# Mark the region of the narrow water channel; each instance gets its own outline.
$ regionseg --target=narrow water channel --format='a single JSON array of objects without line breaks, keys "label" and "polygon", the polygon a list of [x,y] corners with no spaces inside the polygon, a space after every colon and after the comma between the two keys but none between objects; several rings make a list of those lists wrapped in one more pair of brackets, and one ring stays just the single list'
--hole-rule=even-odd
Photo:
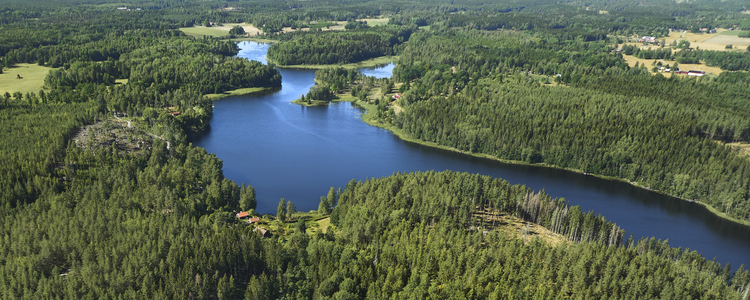
[{"label": "narrow water channel", "polygon": [[[239,183],[248,183],[256,188],[258,203],[258,211],[262,213],[274,213],[280,198],[291,200],[300,212],[317,209],[320,197],[325,195],[330,187],[343,187],[348,181],[387,176],[397,172],[444,170],[477,173],[504,179],[514,184],[524,184],[535,190],[544,188],[552,197],[564,197],[574,205],[580,205],[583,211],[591,210],[615,222],[636,238],[653,236],[661,240],[668,239],[671,246],[693,249],[723,264],[730,263],[735,271],[742,263],[750,267],[750,227],[739,225],[714,216],[702,206],[634,187],[623,182],[615,182],[557,169],[506,164],[402,141],[386,130],[370,126],[360,120],[361,110],[349,103],[335,103],[326,107],[303,107],[289,103],[308,91],[313,84],[314,71],[281,69],[282,89],[272,94],[226,98],[216,102],[210,131],[194,143],[222,159],[225,176]],[[243,41],[239,56],[264,62],[268,45]],[[383,68],[365,71],[370,76],[387,76],[392,70],[393,64]]]}]

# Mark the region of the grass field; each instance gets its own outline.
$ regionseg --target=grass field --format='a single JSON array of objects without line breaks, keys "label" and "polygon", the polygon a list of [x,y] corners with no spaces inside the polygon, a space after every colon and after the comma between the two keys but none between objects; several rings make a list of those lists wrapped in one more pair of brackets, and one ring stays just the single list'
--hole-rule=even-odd
[{"label": "grass field", "polygon": [[[3,69],[3,74],[0,74],[0,95],[4,94],[7,92],[11,94],[15,92],[20,92],[24,94],[28,92],[38,93],[43,87],[45,78],[52,68],[40,66],[33,64],[17,64],[16,67]],[[17,75],[21,75],[22,79],[17,79]]]},{"label": "grass field", "polygon": [[691,48],[697,48],[705,50],[726,51],[732,51],[725,48],[727,45],[731,45],[735,46],[732,50],[744,50],[750,43],[750,39],[740,38],[736,36],[742,31],[730,31],[726,29],[717,29],[717,33],[713,34],[695,33],[685,32],[687,33],[675,32],[671,32],[669,36],[664,38],[666,44],[668,45],[677,40],[686,40],[691,43]]},{"label": "grass field", "polygon": [[326,218],[316,221],[318,227],[316,228],[319,229],[323,232],[326,232],[328,228],[330,225],[330,218],[326,217],[328,218]]},{"label": "grass field", "polygon": [[357,19],[357,21],[366,21],[369,26],[378,26],[385,25],[389,22],[389,18],[366,18],[364,19]]},{"label": "grass field", "polygon": [[328,22],[322,23],[320,24],[314,21],[310,23],[309,28],[301,28],[293,29],[290,27],[286,27],[282,28],[282,32],[304,31],[308,31],[312,28],[319,28],[323,31],[337,31],[345,29],[346,22],[342,21]]},{"label": "grass field", "polygon": [[[703,64],[679,64],[678,67],[682,70],[694,70],[703,71],[707,74],[711,74],[718,75],[723,72],[720,68],[707,66]],[[652,63],[654,60],[639,59],[631,55],[623,55],[624,60],[625,60],[631,68],[637,63],[640,65],[645,65],[650,72],[653,67]],[[670,61],[661,60],[662,64],[665,65],[667,64],[672,65],[676,62]],[[663,72],[665,73],[659,73],[666,77],[670,77],[674,74]],[[675,75],[678,76],[688,76],[686,75]]]},{"label": "grass field", "polygon": [[221,37],[229,35],[228,30],[224,30],[216,27],[209,27],[197,26],[195,27],[188,27],[180,28],[186,35],[196,37],[210,36],[215,37]]},{"label": "grass field", "polygon": [[704,43],[709,44],[729,45],[733,45],[735,50],[746,51],[746,47],[750,45],[750,38],[741,38],[737,35],[743,31],[734,31],[724,31],[719,33],[715,35],[711,38],[706,40]]},{"label": "grass field", "polygon": [[237,23],[226,23],[222,25],[224,26],[218,27],[213,27],[219,30],[228,31],[235,26],[241,26],[244,30],[247,35],[248,36],[252,37],[257,35],[261,33],[262,31],[258,28],[252,25],[253,24]]}]

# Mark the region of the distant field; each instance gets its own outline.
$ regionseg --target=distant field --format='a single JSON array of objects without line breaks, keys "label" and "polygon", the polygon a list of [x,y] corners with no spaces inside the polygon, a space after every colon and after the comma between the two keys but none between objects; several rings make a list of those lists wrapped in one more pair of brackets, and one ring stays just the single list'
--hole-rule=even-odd
[{"label": "distant field", "polygon": [[218,37],[227,36],[229,35],[228,30],[224,30],[216,27],[209,27],[198,26],[194,27],[186,27],[179,29],[189,36],[198,37],[209,36]]},{"label": "distant field", "polygon": [[728,45],[732,45],[736,48],[741,47],[740,50],[746,50],[746,47],[750,45],[750,38],[741,38],[737,36],[741,31],[725,31],[705,41],[705,43],[710,43],[724,45],[722,46]]},{"label": "distant field", "polygon": [[[680,70],[692,70],[703,71],[707,74],[711,74],[718,75],[724,71],[719,68],[720,67],[713,67],[707,66],[703,64],[679,64],[678,66]],[[686,75],[678,75],[681,76],[688,76]]]},{"label": "distant field", "polygon": [[[648,60],[644,59],[641,59],[631,55],[624,55],[623,53],[623,57],[630,67],[634,67],[636,63],[639,63],[639,65],[645,65],[649,70],[650,71],[653,67],[652,63],[655,61],[652,59]],[[669,64],[671,65],[675,62],[663,61],[662,60],[662,64]]]},{"label": "distant field", "polygon": [[[624,60],[627,62],[630,67],[634,67],[636,63],[639,63],[639,65],[645,65],[647,68],[652,74],[657,74],[651,71],[653,67],[652,63],[654,62],[653,58],[652,60],[640,59],[634,56],[630,55],[623,55]],[[672,73],[663,72],[659,74],[661,74],[666,77],[671,77]],[[665,61],[661,60],[663,65],[668,64],[672,65],[674,62]]]},{"label": "distant field", "polygon": [[[249,37],[253,37],[263,32],[260,29],[250,24],[234,23],[224,23],[223,26],[205,27],[203,26],[187,27],[180,28],[181,31],[190,36],[197,37],[207,36],[220,37],[227,36],[229,30],[233,27],[238,25],[242,27]],[[283,32],[302,31],[308,31],[312,28],[320,27],[321,31],[336,31],[345,29],[346,22],[340,21],[333,22],[322,24],[317,24],[317,22],[311,22],[310,28],[301,28],[293,29],[290,27],[281,28]],[[360,19],[357,21],[367,21],[370,26],[386,25],[390,18],[370,18],[368,19]]]},{"label": "distant field", "polygon": [[[703,64],[679,64],[678,67],[682,70],[694,70],[703,71],[708,74],[712,74],[719,75],[722,71],[719,67],[710,67]],[[624,60],[625,60],[631,68],[637,63],[641,65],[645,65],[650,72],[653,67],[652,63],[655,61],[653,59],[649,60],[637,58],[631,55],[623,55]],[[663,65],[669,64],[670,66],[674,64],[674,61],[670,61],[660,60]],[[659,73],[666,77],[671,77],[673,74],[664,72],[665,73]],[[678,75],[681,76],[688,76],[686,75]]]},{"label": "distant field", "polygon": [[[18,92],[24,93],[31,92],[37,93],[43,88],[44,80],[46,76],[52,68],[40,66],[33,64],[17,64],[17,66],[13,68],[7,68],[3,69],[3,74],[0,74],[0,95],[4,94],[7,92],[11,94]],[[22,79],[17,79],[17,75],[21,75]]]},{"label": "distant field", "polygon": [[251,24],[241,23],[225,23],[224,26],[220,27],[212,27],[214,28],[225,31],[229,32],[228,31],[235,26],[241,26],[244,30],[248,36],[252,37],[257,35],[262,32],[261,31],[260,29],[256,27]]},{"label": "distant field", "polygon": [[365,19],[357,19],[357,21],[366,21],[369,26],[376,26],[385,25],[389,22],[389,18],[367,18]]},{"label": "distant field", "polygon": [[[670,45],[675,41],[682,40],[686,40],[691,43],[690,48],[697,48],[705,50],[724,51],[733,51],[725,47],[728,45],[734,45],[733,50],[745,50],[748,45],[750,45],[750,39],[736,37],[742,31],[730,31],[726,29],[718,29],[716,34],[692,33],[688,32],[684,33],[678,32],[671,32],[668,36],[663,38],[667,46]],[[657,46],[644,46],[640,43],[628,43],[626,44],[639,46],[643,49]],[[673,49],[676,51],[680,51],[682,49]],[[659,41],[663,39],[661,38],[656,40]]]}]

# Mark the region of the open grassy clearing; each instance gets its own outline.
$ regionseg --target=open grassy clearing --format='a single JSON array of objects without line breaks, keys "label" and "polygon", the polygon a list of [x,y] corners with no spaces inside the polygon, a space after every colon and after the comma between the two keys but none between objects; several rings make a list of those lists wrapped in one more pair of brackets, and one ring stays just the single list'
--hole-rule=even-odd
[{"label": "open grassy clearing", "polygon": [[[11,94],[15,92],[20,92],[24,94],[28,92],[38,93],[44,87],[44,79],[52,68],[41,66],[34,64],[23,64],[16,64],[16,67],[3,69],[3,74],[0,74],[0,95],[4,94],[7,92]],[[18,79],[17,75],[21,75],[21,79]]]},{"label": "open grassy clearing", "polygon": [[[718,75],[724,71],[720,68],[718,67],[713,67],[707,66],[703,64],[679,64],[678,66],[680,70],[693,70],[704,71],[707,75],[711,74]],[[679,76],[688,76],[686,75],[676,75]]]},{"label": "open grassy clearing", "polygon": [[[623,59],[627,62],[630,67],[634,67],[638,62],[639,66],[641,65],[645,65],[650,72],[653,67],[652,63],[653,65],[654,60],[641,59],[631,55],[623,55]],[[667,61],[661,60],[661,61],[663,65],[668,64],[672,65],[674,62]],[[662,73],[666,76],[670,76],[666,73]]]},{"label": "open grassy clearing", "polygon": [[[342,67],[348,69],[368,68],[373,67],[381,66],[398,60],[398,56],[384,56],[375,58],[356,63],[345,64],[323,65],[281,65],[277,64],[277,66],[282,68],[297,69],[315,69],[313,70],[322,69],[336,67]],[[273,63],[276,64],[276,62],[268,59],[269,63]]]},{"label": "open grassy clearing", "polygon": [[[666,44],[669,45],[677,40],[686,40],[691,43],[690,47],[706,50],[727,51],[737,50],[738,46],[746,46],[750,45],[750,39],[743,39],[736,36],[741,31],[733,31],[719,28],[715,34],[702,33],[680,32],[674,31],[669,34],[669,36],[664,38]],[[726,49],[727,45],[737,46],[733,49]]]},{"label": "open grassy clearing", "polygon": [[256,36],[262,33],[260,29],[256,27],[251,24],[241,23],[225,23],[221,26],[211,27],[219,30],[226,31],[226,32],[230,31],[233,27],[238,26],[242,27],[246,34],[246,35],[251,37]]},{"label": "open grassy clearing", "polygon": [[274,90],[276,88],[257,87],[252,88],[243,88],[235,90],[225,92],[220,94],[208,94],[204,95],[213,100],[217,100],[225,97],[232,96],[248,95],[250,94],[263,93]]},{"label": "open grassy clearing", "polygon": [[[713,67],[707,66],[703,64],[678,64],[679,70],[694,70],[703,71],[707,74],[711,74],[718,75],[723,72],[719,67]],[[652,63],[655,61],[653,59],[649,60],[644,59],[640,59],[631,55],[623,55],[624,60],[627,62],[630,67],[634,67],[637,62],[640,65],[645,65],[650,72],[653,67]],[[669,64],[670,66],[674,64],[674,61],[670,61],[660,60],[663,65]],[[670,77],[674,74],[665,72],[659,73],[666,77]],[[686,75],[674,75],[677,76],[688,76]]]},{"label": "open grassy clearing", "polygon": [[[251,231],[257,227],[260,227],[269,230],[273,235],[278,236],[287,237],[294,233],[297,224],[300,220],[304,221],[307,228],[306,233],[309,234],[313,234],[319,231],[325,232],[334,226],[330,224],[330,217],[327,215],[322,215],[314,210],[307,212],[295,212],[285,223],[275,219],[275,215],[267,214],[259,216],[261,220],[246,227]],[[240,221],[244,223],[246,221]]]},{"label": "open grassy clearing", "polygon": [[[737,36],[740,32],[738,31],[725,31],[732,34],[719,34],[709,39],[704,42],[706,44],[728,45],[732,45],[734,50],[741,51],[745,51],[750,44],[750,38],[741,38]],[[728,48],[724,50],[729,50]]]},{"label": "open grassy clearing", "polygon": [[328,217],[325,218],[317,221],[315,221],[317,225],[317,229],[319,229],[323,232],[326,232],[330,225],[330,218]]},{"label": "open grassy clearing", "polygon": [[363,19],[358,19],[355,21],[366,21],[369,26],[379,26],[388,24],[389,20],[389,18],[365,18]]},{"label": "open grassy clearing", "polygon": [[223,30],[215,27],[194,26],[196,27],[188,27],[180,28],[180,30],[189,36],[198,37],[208,36],[217,37],[229,36],[228,30]]},{"label": "open grassy clearing", "polygon": [[308,28],[299,28],[293,29],[290,27],[283,27],[282,30],[283,32],[304,31],[308,31],[312,28],[319,28],[323,31],[335,31],[344,30],[347,22],[342,21],[338,21],[330,22],[319,24],[315,21],[311,21]]}]

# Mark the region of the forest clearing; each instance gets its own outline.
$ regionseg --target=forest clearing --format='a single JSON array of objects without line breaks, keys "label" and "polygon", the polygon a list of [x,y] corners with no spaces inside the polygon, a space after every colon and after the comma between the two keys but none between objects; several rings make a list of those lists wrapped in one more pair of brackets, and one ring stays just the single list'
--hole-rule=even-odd
[{"label": "forest clearing", "polygon": [[[0,95],[7,93],[13,94],[13,93],[18,92],[25,94],[31,92],[37,93],[44,87],[44,79],[52,68],[36,65],[38,64],[20,63],[11,68],[4,68],[2,74],[0,74]],[[22,78],[18,78],[19,75]]]},{"label": "forest clearing", "polygon": [[209,36],[216,37],[220,37],[229,36],[228,31],[229,29],[225,30],[215,27],[196,26],[194,27],[184,27],[179,30],[189,36],[198,37]]}]

